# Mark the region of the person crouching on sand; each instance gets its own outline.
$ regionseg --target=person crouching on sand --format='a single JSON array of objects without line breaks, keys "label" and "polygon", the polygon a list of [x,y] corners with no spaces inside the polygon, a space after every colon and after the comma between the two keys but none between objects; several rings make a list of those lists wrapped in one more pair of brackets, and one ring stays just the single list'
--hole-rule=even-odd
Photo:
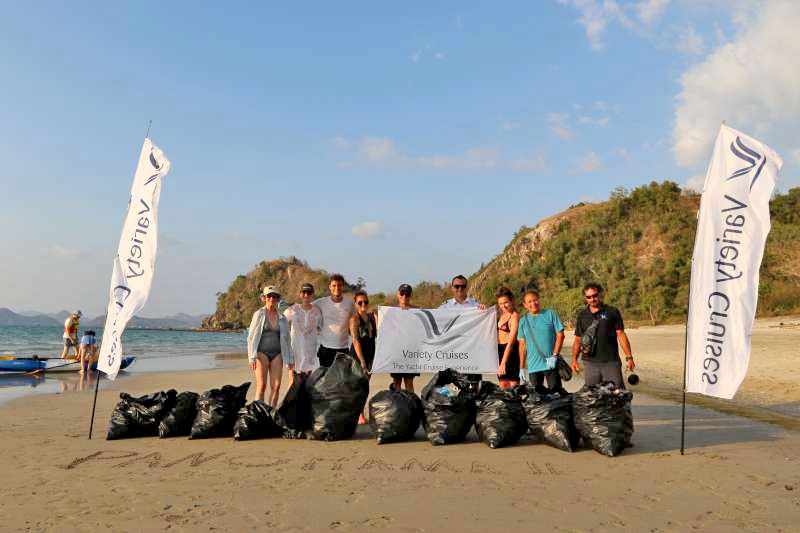
[{"label": "person crouching on sand", "polygon": [[254,312],[248,332],[247,346],[249,363],[255,374],[256,382],[256,400],[264,400],[267,378],[270,384],[269,404],[277,408],[284,360],[289,365],[294,363],[290,345],[289,327],[286,318],[281,315],[277,308],[280,298],[280,294],[274,286],[265,286],[262,292],[261,299],[265,305]]},{"label": "person crouching on sand", "polygon": [[96,362],[98,357],[96,336],[94,330],[87,330],[81,338],[79,347],[80,367],[80,374],[82,374],[90,369],[92,364]]}]

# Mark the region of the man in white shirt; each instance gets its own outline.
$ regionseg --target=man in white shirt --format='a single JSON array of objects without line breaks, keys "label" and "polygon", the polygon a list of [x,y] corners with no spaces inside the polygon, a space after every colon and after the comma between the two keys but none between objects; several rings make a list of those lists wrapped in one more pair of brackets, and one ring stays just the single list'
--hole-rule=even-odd
[{"label": "man in white shirt", "polygon": [[467,278],[462,275],[456,275],[451,281],[451,285],[454,297],[444,302],[439,308],[486,308],[473,298],[468,296],[467,289]]},{"label": "man in white shirt", "polygon": [[354,311],[353,300],[343,298],[344,278],[339,274],[334,274],[330,277],[329,288],[330,296],[317,299],[313,302],[319,309],[322,316],[320,333],[319,338],[320,344],[317,355],[321,367],[330,367],[337,353],[349,351],[349,320]]},{"label": "man in white shirt", "polygon": [[[473,298],[468,296],[467,288],[468,284],[466,276],[458,275],[451,280],[451,286],[454,297],[441,304],[439,308],[475,308],[484,309],[486,307]],[[481,374],[467,374],[467,379],[477,392],[482,378]]]}]

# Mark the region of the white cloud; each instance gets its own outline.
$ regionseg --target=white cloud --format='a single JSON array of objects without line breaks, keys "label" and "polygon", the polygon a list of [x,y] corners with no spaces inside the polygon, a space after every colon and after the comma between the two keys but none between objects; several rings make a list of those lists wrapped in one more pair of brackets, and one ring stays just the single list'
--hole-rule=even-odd
[{"label": "white cloud", "polygon": [[595,152],[588,152],[583,154],[577,158],[572,169],[572,174],[589,174],[602,169],[604,165]]},{"label": "white cloud", "polygon": [[58,244],[52,244],[47,250],[47,255],[54,258],[59,259],[75,259],[81,255],[81,251],[77,248],[62,245]]},{"label": "white cloud", "polygon": [[569,114],[564,112],[549,112],[546,116],[547,121],[551,130],[555,135],[563,140],[571,140],[574,136],[574,132],[569,124]]},{"label": "white cloud", "polygon": [[698,32],[691,25],[689,27],[680,32],[675,43],[675,48],[684,53],[691,55],[699,55],[703,53],[705,45],[703,35]]},{"label": "white cloud", "polygon": [[800,3],[793,0],[774,0],[763,5],[763,9],[743,27],[731,41],[718,47],[703,61],[690,67],[681,77],[673,131],[673,151],[676,162],[684,167],[701,163],[708,159],[713,141],[720,124],[724,120],[731,126],[755,136],[768,144],[774,145],[800,136],[800,69],[796,68],[796,60],[800,53],[800,34],[795,30],[800,24]]},{"label": "white cloud", "polygon": [[586,115],[581,115],[576,118],[580,124],[583,124],[598,127],[603,127],[607,126],[609,120],[609,116],[594,117]]},{"label": "white cloud", "polygon": [[365,137],[360,143],[360,149],[363,155],[370,161],[385,161],[394,159],[396,156],[396,151],[394,143],[391,139],[379,137]]},{"label": "white cloud", "polygon": [[382,237],[384,234],[384,228],[382,223],[372,221],[358,224],[352,226],[351,231],[352,235],[359,239],[366,240],[376,239]]},{"label": "white cloud", "polygon": [[700,193],[702,192],[705,180],[705,175],[694,175],[686,178],[683,188],[694,191]]},{"label": "white cloud", "polygon": [[[429,156],[413,156],[402,153],[393,140],[382,137],[367,137],[357,140],[348,139],[338,136],[335,145],[343,152],[357,156],[357,162],[374,164],[398,168],[418,168],[438,170],[471,170],[504,169],[516,172],[531,173],[545,168],[544,157],[538,154],[532,157],[510,159],[501,157],[496,148],[490,147],[478,147],[469,149],[460,154],[436,154]],[[352,168],[352,162],[338,162],[339,168]]]},{"label": "white cloud", "polygon": [[627,27],[632,27],[633,23],[619,4],[614,0],[557,0],[560,4],[574,7],[581,14],[577,22],[583,26],[592,49],[599,50],[605,47],[604,36],[610,23],[617,22]]},{"label": "white cloud", "polygon": [[634,6],[640,20],[646,25],[650,25],[660,19],[664,11],[670,2],[672,0],[643,0]]}]

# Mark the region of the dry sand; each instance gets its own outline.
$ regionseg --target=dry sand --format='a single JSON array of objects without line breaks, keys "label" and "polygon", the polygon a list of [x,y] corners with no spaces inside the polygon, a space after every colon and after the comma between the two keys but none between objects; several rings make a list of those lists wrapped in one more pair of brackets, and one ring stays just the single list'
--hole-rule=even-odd
[{"label": "dry sand", "polygon": [[[137,395],[168,388],[197,391],[252,380],[244,363],[241,368],[140,375],[116,382],[99,394],[95,440],[86,440],[91,404],[91,391],[31,397],[0,404],[1,529],[78,531],[225,530],[290,530],[485,531],[489,530],[638,531],[798,531],[800,527],[800,432],[691,405],[687,409],[687,454],[680,456],[680,404],[639,393],[634,399],[635,446],[616,458],[608,458],[588,449],[570,454],[542,445],[525,444],[492,451],[472,434],[468,443],[433,448],[419,431],[415,442],[377,446],[367,427],[360,428],[355,440],[334,442],[267,440],[257,441],[161,439],[102,440],[120,389]],[[781,370],[778,389],[764,395],[764,405],[797,403],[799,383],[796,365],[798,329],[776,328],[761,322],[754,336],[753,370],[742,392],[756,394],[764,377],[760,365]],[[630,334],[643,379],[667,384],[681,372],[682,328],[632,328]],[[389,383],[387,375],[373,377],[373,391]],[[573,391],[582,384],[576,378],[567,387]]]}]

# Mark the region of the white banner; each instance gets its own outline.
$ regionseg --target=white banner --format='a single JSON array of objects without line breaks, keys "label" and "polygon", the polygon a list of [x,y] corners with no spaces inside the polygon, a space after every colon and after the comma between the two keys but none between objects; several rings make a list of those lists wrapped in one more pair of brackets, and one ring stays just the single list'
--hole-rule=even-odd
[{"label": "white banner", "polygon": [[770,225],[769,203],[782,162],[780,156],[767,146],[753,138],[724,125],[719,132],[704,184],[692,262],[689,314],[687,325],[686,391],[727,399],[732,398],[746,375],[750,356],[750,339],[758,298],[759,270]]},{"label": "white banner", "polygon": [[380,306],[378,310],[378,335],[372,372],[419,373],[431,373],[450,368],[466,373],[496,372],[498,365],[496,312],[493,306],[487,310],[455,308],[433,309],[404,309]]},{"label": "white banner", "polygon": [[128,322],[146,303],[151,288],[157,250],[158,222],[157,217],[161,180],[169,171],[170,163],[161,150],[153,144],[149,138],[145,138],[133,181],[127,214],[116,256],[114,260],[107,314],[98,364],[98,369],[114,380],[119,370],[122,356],[121,336]]}]

